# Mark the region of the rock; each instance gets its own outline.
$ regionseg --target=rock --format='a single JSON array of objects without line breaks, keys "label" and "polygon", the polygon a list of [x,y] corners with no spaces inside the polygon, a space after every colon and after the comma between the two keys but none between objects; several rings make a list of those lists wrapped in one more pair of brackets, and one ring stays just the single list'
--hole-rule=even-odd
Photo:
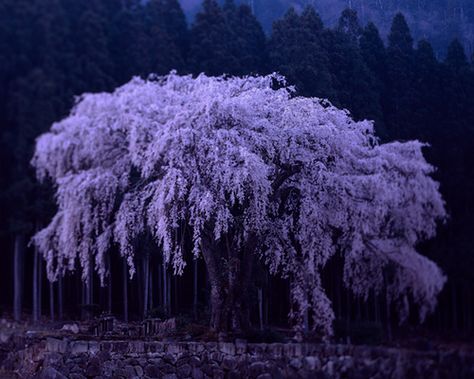
[{"label": "rock", "polygon": [[330,360],[331,361],[328,361],[326,365],[323,366],[323,370],[329,377],[333,377],[335,373],[334,372],[334,362]]},{"label": "rock", "polygon": [[263,374],[262,374],[257,377],[257,379],[272,379],[272,375],[271,375],[267,373]]},{"label": "rock", "polygon": [[170,364],[166,363],[162,363],[159,367],[159,370],[161,374],[170,374],[175,372],[176,370],[174,366]]},{"label": "rock", "polygon": [[189,363],[193,366],[199,367],[201,364],[201,360],[198,356],[194,356],[194,355],[189,358]]},{"label": "rock", "polygon": [[307,356],[309,357],[305,357],[305,362],[308,369],[312,371],[317,370],[319,370],[321,366],[321,362],[318,357],[312,356]]},{"label": "rock", "polygon": [[237,365],[237,362],[235,358],[226,356],[227,357],[224,357],[222,364],[222,368],[223,368],[230,371],[234,370]]},{"label": "rock", "polygon": [[84,341],[76,341],[71,343],[70,348],[72,354],[84,353],[88,351],[88,343]]},{"label": "rock", "polygon": [[348,356],[344,356],[339,358],[340,367],[340,371],[341,373],[345,373],[349,372],[352,369],[353,365],[353,361],[352,357]]},{"label": "rock", "polygon": [[218,362],[216,363],[221,363],[223,359],[223,355],[222,353],[217,351],[214,351],[209,354],[209,358],[213,361]]},{"label": "rock", "polygon": [[71,373],[82,373],[83,370],[76,364],[74,364],[70,370]]},{"label": "rock", "polygon": [[215,368],[212,373],[212,378],[217,379],[224,379],[225,377],[224,371],[218,368]]},{"label": "rock", "polygon": [[179,378],[175,375],[177,374],[172,373],[174,374],[167,374],[163,375],[163,377],[161,378],[166,379],[177,379]]},{"label": "rock", "polygon": [[39,376],[39,379],[68,379],[67,377],[55,369],[51,367],[45,367],[41,372]]},{"label": "rock", "polygon": [[136,373],[136,372],[133,366],[128,365],[124,367],[124,369],[127,375],[127,378],[134,378]]},{"label": "rock", "polygon": [[9,340],[12,334],[13,333],[8,333],[2,330],[1,332],[0,330],[0,343],[7,343]]},{"label": "rock", "polygon": [[219,348],[220,352],[221,352],[228,355],[235,355],[236,351],[236,347],[234,343],[228,343],[222,342],[220,343],[219,344]]},{"label": "rock", "polygon": [[300,359],[295,358],[290,360],[289,365],[293,368],[297,370],[301,369],[303,365],[301,359]]},{"label": "rock", "polygon": [[145,368],[144,373],[145,371],[145,375],[151,378],[158,378],[160,375],[160,369],[155,365],[147,365]]},{"label": "rock", "polygon": [[204,377],[203,371],[196,367],[195,366],[192,370],[192,378],[197,379],[203,379]]},{"label": "rock", "polygon": [[235,341],[236,353],[238,354],[242,354],[246,353],[247,349],[247,341],[243,339],[236,339]]},{"label": "rock", "polygon": [[101,374],[101,369],[99,364],[97,363],[91,363],[93,364],[89,364],[86,371],[86,376],[91,377],[97,376]]},{"label": "rock", "polygon": [[180,366],[179,366],[177,370],[178,376],[183,378],[188,377],[190,376],[192,369],[192,367],[188,364],[184,364]]},{"label": "rock", "polygon": [[125,370],[121,368],[119,368],[114,371],[113,379],[114,378],[126,378],[127,374]]},{"label": "rock", "polygon": [[116,367],[113,362],[109,361],[105,361],[101,366],[103,375],[106,377],[108,377],[112,376],[112,374]]},{"label": "rock", "polygon": [[265,364],[261,362],[254,362],[256,363],[252,363],[249,367],[249,373],[251,377],[256,377],[264,373],[265,369]]},{"label": "rock", "polygon": [[135,372],[137,376],[142,377],[144,373],[143,368],[140,366],[138,365],[134,367]]}]

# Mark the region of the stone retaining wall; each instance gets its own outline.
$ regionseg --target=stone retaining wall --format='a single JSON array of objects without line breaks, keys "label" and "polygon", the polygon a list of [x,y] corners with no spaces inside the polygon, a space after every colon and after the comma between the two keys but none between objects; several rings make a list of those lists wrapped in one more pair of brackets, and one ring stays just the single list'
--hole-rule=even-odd
[{"label": "stone retaining wall", "polygon": [[16,362],[9,362],[15,367],[20,378],[59,379],[76,379],[195,378],[256,378],[260,379],[281,378],[337,378],[408,379],[412,378],[447,379],[474,379],[474,354],[455,350],[422,352],[407,350],[373,347],[341,345],[306,344],[247,344],[244,340],[233,343],[153,342],[133,341],[77,341],[48,338],[40,343],[31,346],[17,353]]}]

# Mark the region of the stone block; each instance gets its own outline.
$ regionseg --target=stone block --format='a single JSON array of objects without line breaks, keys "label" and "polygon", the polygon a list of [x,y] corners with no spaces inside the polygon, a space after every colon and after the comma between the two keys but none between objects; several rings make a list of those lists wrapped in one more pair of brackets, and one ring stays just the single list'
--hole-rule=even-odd
[{"label": "stone block", "polygon": [[88,343],[85,341],[73,341],[75,342],[71,342],[70,349],[70,350],[72,354],[87,353],[89,348]]},{"label": "stone block", "polygon": [[62,340],[54,338],[47,338],[46,345],[46,352],[52,352],[65,353],[67,350],[68,345],[68,341],[66,340]]},{"label": "stone block", "polygon": [[223,353],[228,355],[232,355],[232,356],[236,354],[236,347],[234,343],[230,343],[222,342],[220,343],[219,344],[219,351]]},{"label": "stone block", "polygon": [[177,373],[180,378],[184,378],[189,377],[192,371],[192,369],[191,365],[187,364],[182,364],[184,365],[179,366],[177,370]]}]

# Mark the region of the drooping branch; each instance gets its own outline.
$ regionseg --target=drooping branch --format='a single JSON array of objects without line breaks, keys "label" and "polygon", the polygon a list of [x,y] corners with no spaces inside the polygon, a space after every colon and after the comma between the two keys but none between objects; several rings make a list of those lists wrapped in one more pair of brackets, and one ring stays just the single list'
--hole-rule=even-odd
[{"label": "drooping branch", "polygon": [[[330,334],[332,309],[322,287],[319,273],[337,251],[344,259],[346,284],[356,292],[380,286],[380,273],[388,259],[397,268],[389,289],[394,299],[410,291],[420,304],[420,316],[432,310],[445,279],[435,264],[418,254],[415,248],[418,243],[435,235],[437,222],[446,216],[438,185],[430,176],[434,170],[423,157],[421,142],[378,144],[371,121],[354,122],[347,113],[319,100],[294,97],[279,76],[237,78],[180,76],[173,74],[150,81],[137,78],[109,94],[84,95],[69,117],[53,125],[50,132],[38,138],[33,163],[41,179],[48,175],[57,187],[58,212],[50,224],[35,236],[34,241],[40,253],[46,258],[49,277],[54,279],[79,261],[86,278],[93,266],[102,278],[107,272],[105,257],[116,242],[133,275],[137,241],[149,234],[177,275],[186,268],[184,230],[190,230],[193,257],[203,256],[211,284],[212,326],[219,330],[238,325],[251,272],[252,260],[257,256],[262,257],[272,272],[292,278],[292,297],[296,304],[296,319],[302,320],[311,308],[315,318],[314,326],[323,334]],[[368,235],[376,243],[369,249],[364,241]],[[279,90],[271,88],[275,79],[281,83]],[[413,264],[419,272],[408,269]]]}]

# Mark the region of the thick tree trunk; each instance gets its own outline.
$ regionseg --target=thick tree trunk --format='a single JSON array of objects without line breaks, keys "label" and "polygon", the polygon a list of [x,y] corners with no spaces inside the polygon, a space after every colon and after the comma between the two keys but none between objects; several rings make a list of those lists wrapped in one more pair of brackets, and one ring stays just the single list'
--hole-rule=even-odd
[{"label": "thick tree trunk", "polygon": [[211,290],[210,291],[211,318],[210,323],[211,328],[217,331],[239,333],[250,328],[249,315],[248,296],[253,264],[253,253],[249,250],[244,250],[238,257],[238,252],[228,249],[228,254],[229,258],[225,264],[217,252],[217,248],[208,242],[203,242],[202,250],[206,265]]},{"label": "thick tree trunk", "polygon": [[13,305],[14,313],[14,317],[15,321],[20,321],[21,317],[22,308],[23,286],[23,279],[25,239],[24,235],[22,233],[18,233],[15,237],[14,252],[14,307]]}]

